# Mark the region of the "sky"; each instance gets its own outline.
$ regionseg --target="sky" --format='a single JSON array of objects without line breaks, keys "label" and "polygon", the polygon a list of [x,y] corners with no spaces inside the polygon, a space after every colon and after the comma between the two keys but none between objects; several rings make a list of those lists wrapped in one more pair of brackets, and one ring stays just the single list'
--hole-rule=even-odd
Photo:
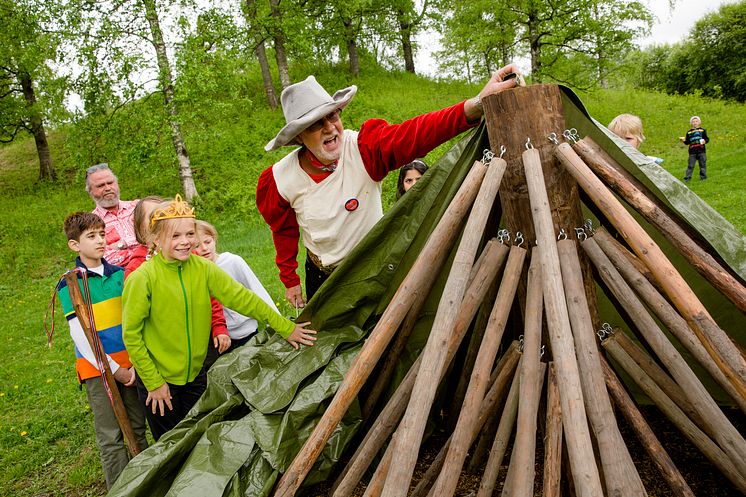
[{"label": "sky", "polygon": [[[639,45],[644,47],[655,44],[675,43],[684,39],[697,21],[708,14],[717,11],[721,5],[734,2],[737,0],[676,0],[674,8],[670,9],[669,0],[640,0],[648,6],[656,19],[649,36],[638,40]],[[418,71],[433,77],[437,76],[437,65],[432,56],[432,52],[442,49],[438,40],[440,34],[429,32],[418,37],[419,45],[415,63]],[[516,61],[523,70],[527,71],[529,66],[528,59]]]}]

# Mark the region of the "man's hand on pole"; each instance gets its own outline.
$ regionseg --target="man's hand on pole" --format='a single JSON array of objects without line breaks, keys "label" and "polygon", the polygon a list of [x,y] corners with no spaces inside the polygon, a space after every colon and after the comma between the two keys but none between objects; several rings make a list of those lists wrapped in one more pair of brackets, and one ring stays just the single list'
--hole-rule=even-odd
[{"label": "man's hand on pole", "polygon": [[297,309],[305,307],[305,302],[303,298],[302,290],[301,285],[297,285],[286,289],[285,294],[286,298],[291,305]]},{"label": "man's hand on pole", "polygon": [[[518,86],[526,86],[518,68],[515,64],[509,64],[495,71],[492,76],[477,96],[466,101],[464,106],[464,110],[468,121],[473,122],[481,118],[483,114],[483,109],[481,100],[489,95],[496,94],[508,89]],[[510,74],[512,76],[506,79]]]}]

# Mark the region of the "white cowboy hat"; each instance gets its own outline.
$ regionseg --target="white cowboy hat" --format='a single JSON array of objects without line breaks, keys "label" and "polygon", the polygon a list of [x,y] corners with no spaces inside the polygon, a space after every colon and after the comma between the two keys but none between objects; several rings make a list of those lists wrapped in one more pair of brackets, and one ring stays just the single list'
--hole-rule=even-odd
[{"label": "white cowboy hat", "polygon": [[265,151],[275,150],[292,142],[294,138],[313,123],[334,111],[343,108],[351,101],[357,90],[355,85],[343,89],[336,92],[333,97],[317,82],[314,76],[309,76],[305,80],[287,87],[281,94],[281,103],[285,118],[286,124],[275,137],[265,145]]}]

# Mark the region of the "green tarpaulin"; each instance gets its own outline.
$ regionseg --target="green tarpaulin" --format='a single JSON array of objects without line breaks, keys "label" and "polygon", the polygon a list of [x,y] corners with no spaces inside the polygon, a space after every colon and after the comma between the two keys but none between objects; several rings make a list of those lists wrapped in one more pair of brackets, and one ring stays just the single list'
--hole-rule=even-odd
[{"label": "green tarpaulin", "polygon": [[[331,400],[356,355],[475,160],[488,148],[484,126],[478,127],[447,153],[419,182],[416,189],[404,196],[384,217],[322,287],[298,320],[312,319],[312,327],[320,331],[316,345],[296,351],[280,337],[269,332],[260,333],[256,340],[218,360],[209,373],[208,389],[183,422],[131,461],[108,495],[113,496],[266,496],[305,442]],[[687,219],[715,247],[720,256],[742,275],[745,262],[743,236],[696,197],[680,190],[674,182],[637,155],[626,156],[587,115],[574,94],[564,88],[567,123],[583,135],[588,134],[620,160],[625,167]],[[680,257],[673,260],[721,325],[744,344],[745,317],[723,298]],[[360,426],[359,406],[354,404],[334,433],[305,483],[324,481]],[[433,289],[400,364],[402,372],[410,365],[425,342],[448,271],[443,271]],[[610,305],[604,305],[602,317],[618,326],[624,323]],[[657,236],[667,255],[675,252]],[[656,234],[649,225],[642,223],[649,233]],[[693,217],[692,210],[705,214]]]}]

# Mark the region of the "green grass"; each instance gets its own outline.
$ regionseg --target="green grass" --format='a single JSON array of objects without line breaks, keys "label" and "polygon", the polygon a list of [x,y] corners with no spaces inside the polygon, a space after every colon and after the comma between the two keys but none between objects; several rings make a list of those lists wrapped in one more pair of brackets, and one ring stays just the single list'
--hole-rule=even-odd
[{"label": "green grass", "polygon": [[[93,207],[83,188],[82,169],[91,162],[81,162],[80,140],[74,142],[68,129],[51,135],[52,152],[62,176],[57,184],[39,183],[33,139],[26,139],[0,149],[0,289],[0,496],[104,495],[105,491],[93,434],[92,419],[84,394],[76,387],[71,340],[58,308],[53,348],[47,348],[43,327],[44,313],[57,278],[72,261],[60,228],[66,213]],[[255,101],[195,102],[184,128],[202,197],[199,214],[216,225],[220,235],[219,248],[239,254],[247,260],[286,315],[295,313],[284,303],[282,286],[277,278],[270,232],[254,208],[254,189],[259,173],[283,153],[265,154],[262,147],[283,123],[281,112],[270,112]],[[605,123],[621,112],[637,113],[644,120],[647,138],[642,151],[665,158],[664,165],[679,178],[683,175],[687,151],[676,139],[686,131],[689,115],[699,113],[713,141],[708,148],[710,181],[703,183],[693,181],[690,186],[743,231],[746,225],[743,206],[746,171],[746,107],[691,97],[673,97],[641,92],[602,91],[581,95],[593,116]],[[415,76],[377,72],[360,77],[358,96],[344,114],[346,126],[357,129],[366,117],[380,117],[396,121],[473,96],[479,87],[456,83],[435,83]],[[145,133],[125,112],[121,118],[133,127],[117,141],[103,143],[95,156],[106,158],[119,174],[123,199],[151,194],[172,195],[179,187],[174,161],[169,154],[170,140],[163,137],[140,144],[137,138]],[[331,88],[340,88],[351,83],[327,70],[318,73],[319,81]],[[396,175],[391,175],[384,184],[385,205],[392,204]],[[448,146],[441,146],[429,159],[439,156]],[[257,81],[252,94],[259,95],[262,88]]]}]

